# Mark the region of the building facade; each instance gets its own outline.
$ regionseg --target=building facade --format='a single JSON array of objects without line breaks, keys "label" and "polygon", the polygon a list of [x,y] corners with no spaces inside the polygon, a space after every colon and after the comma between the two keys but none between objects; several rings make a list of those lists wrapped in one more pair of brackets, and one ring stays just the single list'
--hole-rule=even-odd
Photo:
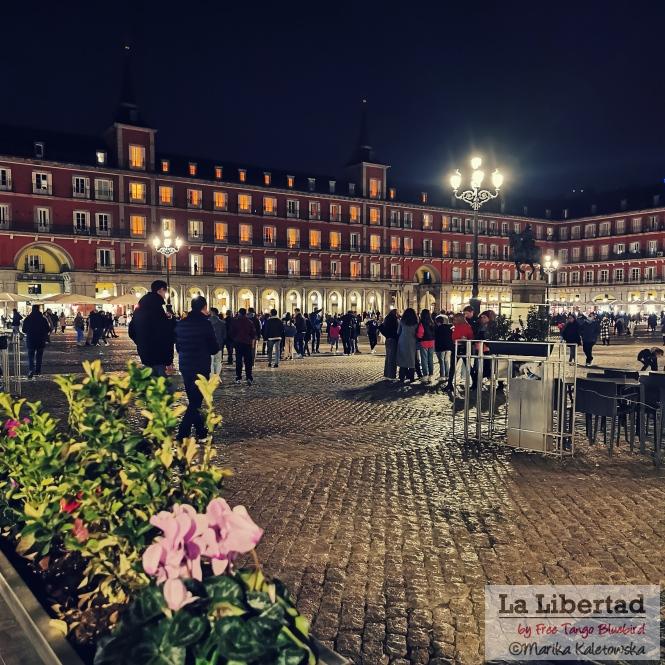
[{"label": "building facade", "polygon": [[[144,293],[152,280],[165,273],[164,258],[153,249],[152,237],[166,232],[183,240],[183,248],[170,259],[171,299],[177,311],[187,308],[189,298],[201,293],[222,310],[253,306],[259,310],[323,307],[327,312],[387,310],[393,306],[457,310],[471,295],[473,238],[471,210],[431,205],[424,191],[415,202],[403,201],[388,179],[389,167],[376,161],[363,129],[343,179],[324,178],[165,155],[158,151],[156,130],[142,124],[135,102],[123,101],[113,124],[103,137],[90,139],[15,128],[0,134],[0,289],[40,298],[65,291],[101,297]],[[485,305],[496,309],[511,302],[511,282],[517,277],[510,255],[508,234],[532,225],[538,244],[562,262],[549,295],[556,307],[585,309],[660,310],[665,297],[665,206],[650,209],[558,221],[489,212],[479,218],[480,295]]]}]

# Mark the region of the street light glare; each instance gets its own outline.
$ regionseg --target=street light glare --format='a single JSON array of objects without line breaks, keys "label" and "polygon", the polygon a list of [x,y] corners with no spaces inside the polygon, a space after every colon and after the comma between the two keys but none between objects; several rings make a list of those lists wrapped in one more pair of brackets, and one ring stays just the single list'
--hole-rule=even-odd
[{"label": "street light glare", "polygon": [[479,169],[482,164],[482,160],[480,157],[476,156],[471,159],[471,165],[472,169],[476,170]]},{"label": "street light glare", "polygon": [[551,262],[552,258],[549,254],[544,256],[544,261],[547,263]]},{"label": "street light glare", "polygon": [[462,177],[458,169],[450,178],[450,182],[452,189],[456,191],[460,188],[462,180]]},{"label": "street light glare", "polygon": [[500,173],[498,169],[497,169],[493,172],[492,177],[492,181],[493,185],[497,190],[500,189],[503,183],[504,178],[503,174]]},{"label": "street light glare", "polygon": [[471,180],[471,186],[474,188],[480,188],[482,184],[484,177],[484,172],[481,170],[475,170],[472,175]]}]

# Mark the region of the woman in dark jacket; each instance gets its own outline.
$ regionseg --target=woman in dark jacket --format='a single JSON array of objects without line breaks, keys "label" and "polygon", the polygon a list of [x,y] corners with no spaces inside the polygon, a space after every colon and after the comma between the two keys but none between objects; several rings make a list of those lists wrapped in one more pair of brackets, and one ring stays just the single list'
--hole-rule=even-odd
[{"label": "woman in dark jacket", "polygon": [[438,315],[435,320],[436,327],[435,330],[435,354],[438,361],[440,372],[440,380],[447,379],[449,373],[451,356],[454,346],[452,339],[452,326],[449,322],[448,316],[444,315]]},{"label": "woman in dark jacket", "polygon": [[392,309],[385,318],[379,327],[379,330],[385,339],[385,349],[384,378],[394,381],[397,377],[397,368],[396,359],[397,351],[398,313],[396,309]]},{"label": "woman in dark jacket", "polygon": [[568,346],[569,350],[569,362],[573,362],[575,357],[575,347],[581,344],[580,328],[575,316],[573,314],[569,314],[567,321],[561,332],[561,337]]}]

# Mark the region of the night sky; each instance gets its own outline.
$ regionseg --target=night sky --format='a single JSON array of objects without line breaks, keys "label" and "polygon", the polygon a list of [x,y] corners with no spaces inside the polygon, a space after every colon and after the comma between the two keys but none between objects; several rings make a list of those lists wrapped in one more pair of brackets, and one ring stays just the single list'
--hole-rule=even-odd
[{"label": "night sky", "polygon": [[665,49],[662,36],[665,23],[665,2],[447,2],[263,3],[241,2],[124,3],[37,2],[4,4],[2,20],[3,102],[0,106],[0,122],[95,134],[109,124],[119,97],[123,41],[131,37],[135,68],[134,83],[143,116],[158,130],[161,149],[182,154],[315,174],[336,175],[350,155],[358,133],[360,99],[368,98],[370,137],[378,159],[392,165],[390,180],[434,190],[454,166],[465,167],[471,151],[478,151],[507,171],[506,188],[536,196],[558,195],[575,187],[606,189],[624,185],[659,183],[665,176]]}]

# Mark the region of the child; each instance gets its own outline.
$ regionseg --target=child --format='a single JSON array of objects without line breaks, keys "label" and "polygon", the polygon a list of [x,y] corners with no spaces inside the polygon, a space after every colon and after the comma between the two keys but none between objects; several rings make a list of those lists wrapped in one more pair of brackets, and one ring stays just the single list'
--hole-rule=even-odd
[{"label": "child", "polygon": [[331,352],[336,354],[338,351],[339,340],[341,332],[341,326],[335,318],[328,327],[328,333],[330,342]]}]

